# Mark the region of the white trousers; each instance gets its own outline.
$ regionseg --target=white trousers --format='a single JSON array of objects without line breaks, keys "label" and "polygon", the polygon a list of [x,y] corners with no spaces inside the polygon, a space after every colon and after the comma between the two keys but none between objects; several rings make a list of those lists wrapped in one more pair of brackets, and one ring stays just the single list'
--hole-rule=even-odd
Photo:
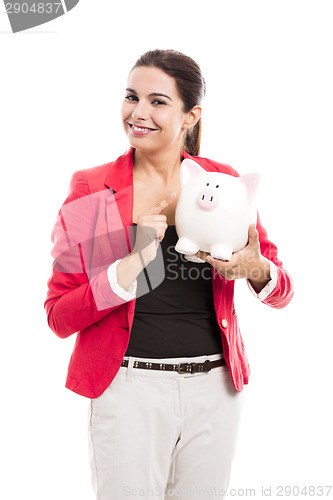
[{"label": "white trousers", "polygon": [[126,357],[129,361],[128,367],[121,367],[111,384],[98,398],[90,400],[88,415],[88,446],[93,488],[97,500],[118,500],[126,498],[163,499],[177,498],[183,500],[214,498],[223,499],[228,487],[231,466],[234,455],[243,401],[243,393],[235,391],[226,365],[217,367],[206,373],[182,374],[175,372],[140,369],[133,367],[134,360],[166,363],[195,362],[220,359],[220,354],[185,358],[169,358],[157,359]]}]

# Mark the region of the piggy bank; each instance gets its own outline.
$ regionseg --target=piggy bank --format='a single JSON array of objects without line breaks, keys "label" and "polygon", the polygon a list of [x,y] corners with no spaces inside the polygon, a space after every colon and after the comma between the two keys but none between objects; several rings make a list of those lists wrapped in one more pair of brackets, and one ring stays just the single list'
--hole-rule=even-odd
[{"label": "piggy bank", "polygon": [[208,172],[192,159],[184,159],[180,168],[180,182],[182,190],[176,207],[175,218],[176,231],[179,238],[175,246],[176,251],[185,255],[186,260],[204,263],[205,261],[194,255],[198,250],[210,253],[214,258],[226,261],[230,260],[233,252],[237,252],[247,245],[249,224],[256,222],[256,211],[251,202],[255,195],[259,180],[259,173],[249,173],[238,177],[218,172]]}]

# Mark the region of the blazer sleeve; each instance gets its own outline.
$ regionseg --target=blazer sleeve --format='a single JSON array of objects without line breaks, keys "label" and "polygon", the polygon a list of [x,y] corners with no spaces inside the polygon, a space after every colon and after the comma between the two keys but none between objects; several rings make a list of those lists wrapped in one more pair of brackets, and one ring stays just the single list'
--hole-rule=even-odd
[{"label": "blazer sleeve", "polygon": [[[294,292],[292,279],[288,272],[283,267],[283,265],[277,254],[278,253],[277,246],[268,239],[267,232],[262,225],[260,219],[259,214],[257,214],[257,223],[256,227],[259,234],[260,250],[262,255],[268,259],[275,265],[274,274],[275,274],[274,279],[275,285],[270,293],[261,301],[273,308],[284,308],[292,299]],[[260,300],[260,293],[256,295]],[[247,279],[250,288],[251,286]],[[269,284],[265,286],[271,285]]]},{"label": "blazer sleeve", "polygon": [[[94,234],[97,214],[92,199],[87,179],[83,172],[78,171],[74,173],[71,179],[68,195],[58,214],[52,233],[52,238],[53,247],[51,253],[54,258],[51,274],[47,283],[48,289],[44,307],[46,311],[48,324],[54,333],[61,338],[65,338],[87,327],[101,319],[113,310],[127,301],[112,290],[108,277],[108,268],[114,260],[110,250],[110,261],[96,268],[93,273],[89,267],[89,259],[91,262],[94,245],[97,246]],[[104,243],[99,236],[98,241],[99,247]],[[106,244],[108,235],[104,235]]]}]

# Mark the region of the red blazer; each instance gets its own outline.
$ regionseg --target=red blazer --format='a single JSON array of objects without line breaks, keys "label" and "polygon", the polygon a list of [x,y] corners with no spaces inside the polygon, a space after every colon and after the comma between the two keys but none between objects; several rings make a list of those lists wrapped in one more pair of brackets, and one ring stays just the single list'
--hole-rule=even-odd
[{"label": "red blazer", "polygon": [[[54,262],[51,275],[48,281],[48,291],[45,306],[49,326],[58,337],[65,338],[78,332],[69,365],[66,383],[67,388],[88,398],[96,398],[108,387],[117,373],[128,346],[135,308],[135,299],[127,302],[113,292],[108,281],[107,268],[112,262],[127,255],[132,249],[134,242],[132,226],[133,202],[133,147],[113,162],[73,173],[69,193],[60,211],[52,233]],[[216,316],[220,328],[224,355],[235,388],[239,392],[248,381],[250,371],[234,307],[234,281],[228,281],[212,267],[213,293]],[[282,262],[277,258],[277,247],[269,241],[258,215],[257,226],[259,234],[261,253],[277,266],[277,283],[274,289],[263,302],[274,308],[283,308],[289,303],[293,295],[292,279],[282,266]],[[237,176],[237,172],[229,166],[202,157],[193,157],[182,150],[183,158],[192,158],[208,171],[217,171]]]}]

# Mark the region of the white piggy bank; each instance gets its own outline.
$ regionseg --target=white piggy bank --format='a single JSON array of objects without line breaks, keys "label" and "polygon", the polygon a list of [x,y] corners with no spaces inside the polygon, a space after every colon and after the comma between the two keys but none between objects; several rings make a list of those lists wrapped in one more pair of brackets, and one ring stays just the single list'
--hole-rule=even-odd
[{"label": "white piggy bank", "polygon": [[205,261],[193,255],[199,251],[209,252],[214,258],[226,261],[230,260],[233,252],[237,252],[246,246],[248,239],[248,229],[250,224],[256,222],[256,211],[251,203],[256,192],[259,180],[259,173],[249,173],[239,177],[217,172],[208,172],[192,159],[184,159],[181,165],[180,174],[181,192],[176,209],[175,216],[176,231],[179,238],[174,250],[185,255],[187,260],[204,263]]}]

